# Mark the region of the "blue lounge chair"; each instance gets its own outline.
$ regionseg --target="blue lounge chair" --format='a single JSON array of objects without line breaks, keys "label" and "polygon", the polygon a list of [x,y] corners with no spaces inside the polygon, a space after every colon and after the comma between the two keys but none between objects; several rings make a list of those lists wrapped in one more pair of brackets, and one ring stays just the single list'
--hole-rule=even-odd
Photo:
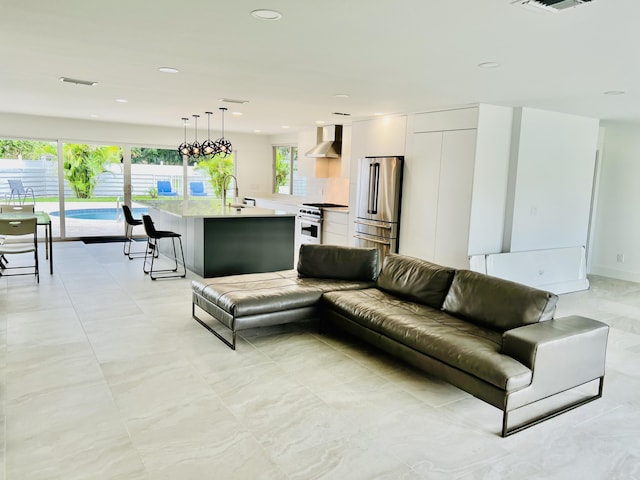
[{"label": "blue lounge chair", "polygon": [[205,191],[203,182],[190,182],[190,195],[193,196],[207,196],[207,194]]},{"label": "blue lounge chair", "polygon": [[176,192],[172,191],[172,189],[170,181],[157,181],[157,188],[158,196],[176,196],[177,194]]}]

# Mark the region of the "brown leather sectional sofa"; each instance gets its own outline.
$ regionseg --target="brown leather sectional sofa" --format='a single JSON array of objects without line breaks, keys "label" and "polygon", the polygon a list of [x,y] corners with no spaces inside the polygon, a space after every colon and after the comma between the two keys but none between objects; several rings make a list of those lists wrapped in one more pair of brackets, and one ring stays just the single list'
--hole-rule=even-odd
[{"label": "brown leather sectional sofa", "polygon": [[[553,320],[557,296],[548,292],[470,271],[452,269],[402,255],[388,255],[379,273],[377,250],[321,245],[302,245],[297,271],[242,275],[193,282],[193,313],[195,318],[234,349],[236,332],[243,329],[288,322],[318,316],[424,371],[443,379],[503,411],[502,436],[506,436],[601,397],[604,377],[608,325],[579,315]],[[509,416],[515,411],[585,384],[594,392],[574,394],[560,405],[543,405],[543,411],[510,427]],[[196,305],[209,313],[231,330],[233,339],[230,343],[195,315]]]}]

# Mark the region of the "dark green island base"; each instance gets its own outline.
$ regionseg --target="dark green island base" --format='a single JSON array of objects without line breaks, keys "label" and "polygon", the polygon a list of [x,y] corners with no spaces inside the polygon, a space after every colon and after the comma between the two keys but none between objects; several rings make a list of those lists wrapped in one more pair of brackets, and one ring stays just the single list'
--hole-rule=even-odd
[{"label": "dark green island base", "polygon": [[[223,209],[219,201],[194,201],[184,202],[175,200],[149,203],[149,211],[157,229],[175,231],[181,234],[185,253],[185,262],[188,269],[204,278],[247,273],[257,273],[284,270],[293,268],[294,256],[295,219],[294,214],[253,207],[239,209],[227,207]],[[160,247],[162,252],[169,255],[170,242]]]}]

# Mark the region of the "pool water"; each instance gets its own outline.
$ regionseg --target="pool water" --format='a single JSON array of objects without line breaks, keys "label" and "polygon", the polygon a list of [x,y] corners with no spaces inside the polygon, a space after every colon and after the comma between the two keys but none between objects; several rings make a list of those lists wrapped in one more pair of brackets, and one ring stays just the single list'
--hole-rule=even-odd
[{"label": "pool water", "polygon": [[[121,209],[115,208],[91,208],[89,209],[78,209],[66,210],[65,213],[66,218],[93,220],[112,220],[123,219],[123,213]],[[135,218],[139,218],[143,215],[148,214],[148,208],[132,208],[132,213]],[[60,211],[55,211],[50,213],[51,216],[60,216]]]}]

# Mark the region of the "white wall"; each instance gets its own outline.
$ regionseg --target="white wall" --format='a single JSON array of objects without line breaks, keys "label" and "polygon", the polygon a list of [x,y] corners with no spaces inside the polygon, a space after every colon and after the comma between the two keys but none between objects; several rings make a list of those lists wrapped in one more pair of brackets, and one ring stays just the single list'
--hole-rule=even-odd
[{"label": "white wall", "polygon": [[520,129],[514,133],[518,135],[515,161],[518,167],[511,186],[513,195],[512,218],[506,218],[510,224],[510,238],[508,242],[508,251],[523,251],[586,245],[588,230],[594,169],[598,137],[599,120],[527,108],[519,109],[520,119]]},{"label": "white wall", "polygon": [[512,128],[513,109],[509,107],[504,107],[483,104],[479,106],[471,212],[469,231],[469,244],[468,251],[469,255],[497,253],[502,251],[507,197],[507,188]]},{"label": "white wall", "polygon": [[[603,148],[601,152],[601,170],[595,219],[591,260],[591,273],[640,282],[640,124],[628,122],[602,122],[605,129]],[[620,262],[618,255],[623,255]]]},{"label": "white wall", "polygon": [[[90,120],[82,120],[48,117],[0,113],[0,138],[18,138],[38,140],[54,140],[163,148],[175,148],[184,140],[184,129],[181,125],[173,128],[132,124],[123,124]],[[256,192],[270,191],[272,182],[272,157],[269,137],[261,135],[225,132],[225,136],[231,141],[237,154],[237,173],[241,196]],[[200,140],[206,139],[206,130],[200,130],[198,136]],[[188,140],[193,138],[193,129],[187,129]],[[221,133],[211,131],[212,138],[217,138]]]}]

